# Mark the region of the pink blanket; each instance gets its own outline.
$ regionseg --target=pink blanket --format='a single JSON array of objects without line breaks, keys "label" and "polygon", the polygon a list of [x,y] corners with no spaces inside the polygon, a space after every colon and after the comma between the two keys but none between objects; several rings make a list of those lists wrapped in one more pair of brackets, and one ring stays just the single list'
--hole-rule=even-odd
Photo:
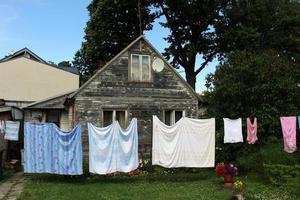
[{"label": "pink blanket", "polygon": [[296,117],[280,117],[281,124],[283,136],[284,142],[284,149],[286,152],[291,153],[295,152],[297,148],[296,145]]},{"label": "pink blanket", "polygon": [[257,134],[257,118],[254,118],[254,121],[252,125],[250,118],[247,118],[247,138],[248,144],[252,144],[256,143],[257,139],[258,141]]}]

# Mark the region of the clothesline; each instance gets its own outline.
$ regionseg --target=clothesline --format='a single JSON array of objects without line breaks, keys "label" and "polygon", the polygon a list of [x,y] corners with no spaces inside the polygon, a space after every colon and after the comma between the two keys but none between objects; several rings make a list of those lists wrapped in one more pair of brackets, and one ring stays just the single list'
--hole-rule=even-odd
[{"label": "clothesline", "polygon": [[[167,168],[182,167],[214,167],[215,161],[215,119],[193,119],[186,117],[181,118],[178,122],[171,126],[169,126],[160,121],[157,116],[153,116],[152,165],[160,165]],[[62,132],[55,124],[49,123],[38,124],[26,122],[24,128],[25,163],[24,170],[25,173],[49,173],[71,175],[77,175],[82,174],[82,148],[80,124],[69,132]],[[122,129],[118,121],[113,122],[111,125],[101,128],[88,123],[89,147],[89,172],[97,174],[107,174],[115,172],[129,172],[138,168],[138,138],[137,119],[133,118],[130,124],[126,129]],[[284,150],[289,153],[296,151],[296,123],[300,121],[300,117],[281,117],[280,120],[284,142]],[[224,143],[230,143],[243,142],[242,125],[242,118],[234,119],[224,118]],[[254,144],[258,140],[257,131],[257,118],[251,119],[247,117],[247,138],[248,144]]]}]

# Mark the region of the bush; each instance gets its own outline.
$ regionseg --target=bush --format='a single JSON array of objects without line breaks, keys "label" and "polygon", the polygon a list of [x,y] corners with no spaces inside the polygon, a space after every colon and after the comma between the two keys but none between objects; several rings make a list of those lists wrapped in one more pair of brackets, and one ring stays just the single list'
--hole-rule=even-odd
[{"label": "bush", "polygon": [[298,151],[291,154],[284,152],[283,147],[283,139],[279,139],[278,138],[270,136],[266,142],[257,141],[261,144],[248,145],[244,144],[244,146],[241,150],[237,159],[237,164],[239,168],[248,172],[263,172],[263,164],[273,164],[290,165],[292,166],[300,163],[300,152]]},{"label": "bush", "polygon": [[287,188],[294,189],[295,189],[295,193],[300,187],[300,165],[285,165],[275,164],[277,165],[271,164],[264,164],[265,175],[267,176],[272,184],[279,186],[283,186]]}]

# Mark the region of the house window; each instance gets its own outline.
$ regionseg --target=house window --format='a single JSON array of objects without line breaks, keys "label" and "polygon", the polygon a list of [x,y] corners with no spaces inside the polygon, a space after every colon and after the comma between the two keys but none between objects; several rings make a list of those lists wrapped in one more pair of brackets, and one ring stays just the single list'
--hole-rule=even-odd
[{"label": "house window", "polygon": [[113,111],[103,111],[103,126],[105,127],[110,125],[111,123],[112,125],[113,119]]},{"label": "house window", "polygon": [[131,73],[130,77],[131,81],[149,82],[151,79],[151,75],[150,60],[150,56],[146,55],[132,54],[131,57]]},{"label": "house window", "polygon": [[46,122],[48,123],[52,123],[56,124],[59,128],[60,126],[60,111],[56,110],[49,110],[48,112],[47,110],[46,117]]},{"label": "house window", "polygon": [[164,123],[169,126],[174,124],[182,118],[185,114],[185,112],[184,111],[176,110],[165,110],[164,113]]},{"label": "house window", "polygon": [[113,123],[111,122],[118,121],[120,125],[122,128],[126,128],[126,121],[127,123],[126,116],[126,111],[118,110],[106,110],[104,111],[103,112],[103,127],[108,126]]}]

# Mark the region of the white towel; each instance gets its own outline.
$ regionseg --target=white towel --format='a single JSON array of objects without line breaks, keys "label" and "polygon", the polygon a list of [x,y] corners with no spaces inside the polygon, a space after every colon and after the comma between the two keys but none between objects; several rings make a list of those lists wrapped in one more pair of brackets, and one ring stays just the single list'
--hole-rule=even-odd
[{"label": "white towel", "polygon": [[5,126],[5,135],[4,139],[8,140],[17,141],[19,140],[19,132],[20,122],[18,121],[6,121],[5,124],[6,128]]},{"label": "white towel", "polygon": [[0,120],[0,133],[4,134],[5,130],[5,121],[4,120]]},{"label": "white towel", "polygon": [[243,142],[242,127],[242,119],[240,118],[232,120],[233,119],[223,118],[224,124],[224,143],[234,143]]},{"label": "white towel", "polygon": [[152,165],[159,165],[167,168],[184,167],[214,167],[215,161],[215,118],[207,119],[192,119],[184,117],[180,119],[177,123],[172,126],[168,126],[163,123],[155,116],[153,116],[153,136],[152,159]]}]

